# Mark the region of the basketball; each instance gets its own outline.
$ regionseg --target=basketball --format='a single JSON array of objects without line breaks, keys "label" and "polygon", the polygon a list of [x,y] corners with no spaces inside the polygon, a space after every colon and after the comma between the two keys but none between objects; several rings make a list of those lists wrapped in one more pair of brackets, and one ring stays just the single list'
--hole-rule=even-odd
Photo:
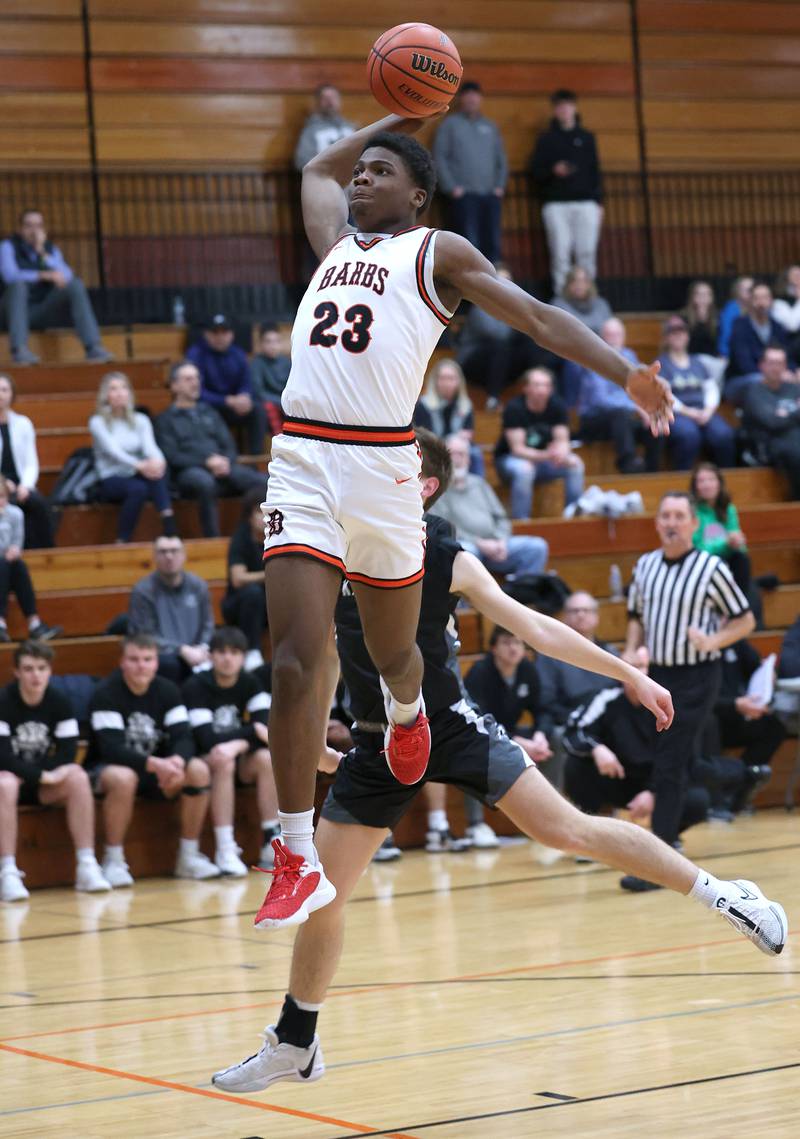
[{"label": "basketball", "polygon": [[438,29],[426,23],[404,23],[384,32],[371,48],[367,63],[369,85],[376,100],[390,111],[405,117],[421,118],[438,113],[446,108],[457,91],[463,74],[463,69],[457,48],[449,37]]}]

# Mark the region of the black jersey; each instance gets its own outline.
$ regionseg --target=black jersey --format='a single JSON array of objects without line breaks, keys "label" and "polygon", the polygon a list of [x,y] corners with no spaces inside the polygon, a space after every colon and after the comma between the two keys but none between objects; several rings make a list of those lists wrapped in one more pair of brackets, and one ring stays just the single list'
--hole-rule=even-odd
[{"label": "black jersey", "polygon": [[[448,663],[450,648],[447,633],[454,616],[458,597],[451,592],[454,560],[462,548],[452,535],[452,527],[443,519],[428,514],[421,611],[416,640],[424,660],[423,694],[428,715],[457,704],[463,698],[459,682]],[[347,696],[344,703],[355,721],[384,725],[386,717],[378,676],[365,644],[356,601],[346,583],[335,613],[337,644]]]},{"label": "black jersey", "polygon": [[87,766],[115,764],[130,767],[143,774],[148,757],[178,755],[188,761],[194,755],[194,745],[186,709],[179,688],[171,681],[156,675],[145,693],[139,696],[129,689],[118,668],[97,688],[90,704],[91,737]]},{"label": "black jersey", "polygon": [[254,674],[242,671],[233,686],[221,687],[215,679],[213,670],[206,670],[191,677],[185,682],[182,689],[197,749],[201,755],[206,755],[217,744],[236,739],[245,739],[252,748],[260,744],[254,727],[255,721],[267,724],[271,698]]},{"label": "black jersey", "polygon": [[13,681],[0,691],[0,770],[12,771],[27,784],[34,787],[38,785],[41,773],[74,761],[78,736],[78,723],[68,698],[49,684],[39,705],[29,705],[22,698],[17,681]]}]

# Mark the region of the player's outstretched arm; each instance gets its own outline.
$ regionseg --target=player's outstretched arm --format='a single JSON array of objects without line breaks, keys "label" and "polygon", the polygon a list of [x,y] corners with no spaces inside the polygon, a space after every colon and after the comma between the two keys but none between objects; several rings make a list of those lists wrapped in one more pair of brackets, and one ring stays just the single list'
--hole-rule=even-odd
[{"label": "player's outstretched arm", "polygon": [[529,336],[542,346],[610,379],[625,389],[631,397],[648,415],[653,434],[667,434],[673,417],[672,406],[673,398],[669,385],[658,376],[659,364],[632,366],[625,358],[569,313],[538,301],[512,282],[499,278],[492,264],[465,239],[451,232],[442,232],[437,238],[435,250],[435,276],[437,281],[490,314]]},{"label": "player's outstretched arm", "polygon": [[466,597],[483,615],[518,636],[538,652],[565,662],[635,686],[640,700],[655,716],[658,731],[670,727],[674,715],[670,693],[631,665],[607,652],[563,623],[523,606],[505,594],[494,579],[475,556],[462,550],[456,556],[453,567],[452,590]]},{"label": "player's outstretched arm", "polygon": [[416,133],[428,119],[406,119],[396,115],[389,115],[332,144],[304,166],[302,174],[302,205],[304,225],[309,242],[317,255],[321,260],[342,234],[351,230],[347,223],[349,211],[345,188],[352,180],[354,166],[370,137],[381,131],[393,131],[403,133]]}]

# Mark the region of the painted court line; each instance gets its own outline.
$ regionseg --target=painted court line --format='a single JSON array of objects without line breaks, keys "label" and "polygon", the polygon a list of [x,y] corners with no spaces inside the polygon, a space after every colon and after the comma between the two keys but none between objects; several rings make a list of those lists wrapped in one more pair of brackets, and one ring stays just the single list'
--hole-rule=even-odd
[{"label": "painted court line", "polygon": [[95,1104],[156,1096],[165,1094],[163,1088],[145,1091],[135,1092],[112,1096],[99,1097],[74,1101],[69,1101],[32,1106],[0,1111],[0,1117],[19,1115]]}]

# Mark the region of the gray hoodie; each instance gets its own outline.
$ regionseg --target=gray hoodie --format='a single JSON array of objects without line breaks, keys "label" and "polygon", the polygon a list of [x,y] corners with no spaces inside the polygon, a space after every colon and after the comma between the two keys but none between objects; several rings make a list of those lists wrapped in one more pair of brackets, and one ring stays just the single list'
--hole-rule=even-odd
[{"label": "gray hoodie", "polygon": [[482,115],[471,118],[459,111],[448,115],[440,127],[434,141],[433,150],[441,190],[449,196],[458,185],[466,192],[484,195],[491,194],[495,188],[504,188],[508,177],[508,165],[502,138],[496,124]]},{"label": "gray hoodie", "polygon": [[318,154],[334,143],[354,133],[354,128],[352,124],[340,116],[329,116],[314,111],[306,121],[295,148],[294,161],[295,168],[300,170]]}]

